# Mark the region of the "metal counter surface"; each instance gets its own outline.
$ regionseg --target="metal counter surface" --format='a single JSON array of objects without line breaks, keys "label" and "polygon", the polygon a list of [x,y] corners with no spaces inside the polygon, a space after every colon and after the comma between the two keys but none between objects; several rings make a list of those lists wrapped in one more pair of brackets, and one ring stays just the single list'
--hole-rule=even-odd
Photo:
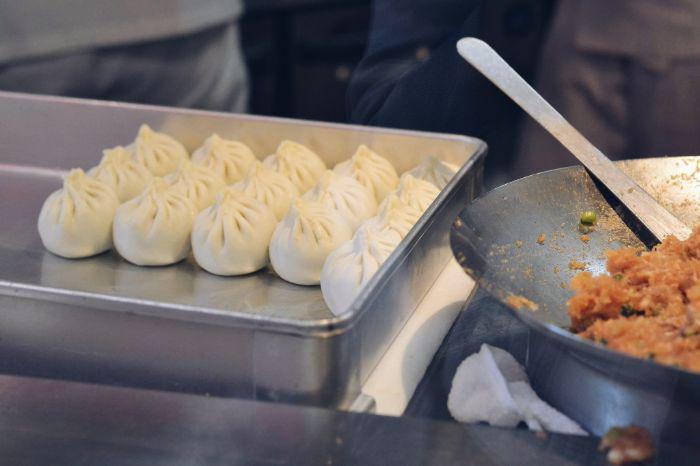
[{"label": "metal counter surface", "polygon": [[[500,429],[425,418],[425,416],[448,419],[449,415],[435,409],[446,405],[440,388],[448,387],[454,368],[476,343],[471,337],[483,333],[486,325],[498,325],[499,337],[488,340],[495,344],[513,343],[508,349],[516,353],[522,334],[514,325],[521,325],[502,310],[488,306],[489,298],[476,296],[473,302],[490,311],[475,328],[472,324],[477,314],[471,306],[464,312],[440,351],[414,399],[407,416],[397,418],[246,400],[230,399],[22,377],[0,376],[0,456],[4,464],[21,465],[172,465],[346,465],[477,465],[481,466],[598,465],[608,464],[597,450],[598,438],[552,435],[542,440],[527,430]],[[698,464],[700,451],[661,445],[656,465]]]},{"label": "metal counter surface", "polygon": [[4,464],[23,465],[43,464],[60,465],[166,465],[233,464],[257,465],[280,464],[315,465],[363,464],[402,465],[540,465],[544,464],[587,465],[604,464],[601,455],[596,452],[596,439],[555,435],[540,440],[528,431],[512,431],[426,420],[337,412],[324,409],[94,385],[52,380],[2,376],[0,382],[0,452]]}]

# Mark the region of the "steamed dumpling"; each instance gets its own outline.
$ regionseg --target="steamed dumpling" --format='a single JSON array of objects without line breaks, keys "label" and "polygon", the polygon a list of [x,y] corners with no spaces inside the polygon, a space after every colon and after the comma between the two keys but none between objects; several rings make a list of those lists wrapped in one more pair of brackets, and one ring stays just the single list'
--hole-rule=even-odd
[{"label": "steamed dumpling", "polygon": [[398,233],[402,239],[404,238],[422,215],[421,211],[405,202],[394,193],[392,193],[380,204],[378,215],[366,221],[365,224],[369,228],[377,230],[392,230]]},{"label": "steamed dumpling", "polygon": [[341,176],[328,169],[322,176],[316,186],[304,194],[303,199],[317,201],[331,209],[337,211],[348,223],[354,232],[363,221],[375,215],[377,211],[377,203],[371,191],[355,179],[348,176]]},{"label": "steamed dumpling", "polygon": [[192,203],[197,211],[200,211],[213,203],[217,195],[225,186],[223,179],[220,175],[205,166],[192,163],[185,159],[176,172],[166,177],[165,179],[172,189],[186,196]]},{"label": "steamed dumpling", "polygon": [[68,258],[79,258],[91,256],[109,250],[112,246],[112,221],[119,204],[118,196],[109,185],[86,175],[82,169],[73,169],[64,179],[62,188],[50,194],[44,203],[40,212],[37,225],[40,237],[45,247],[54,254]]},{"label": "steamed dumpling", "polygon": [[147,125],[143,124],[139,129],[136,139],[127,148],[135,161],[143,165],[155,176],[165,176],[175,171],[183,161],[188,159],[188,154],[184,146],[179,142],[167,134],[161,133],[154,131]]},{"label": "steamed dumpling", "polygon": [[447,185],[459,168],[458,166],[443,162],[433,156],[428,156],[417,166],[408,172],[414,177],[427,181],[431,183],[441,190]]},{"label": "steamed dumpling", "polygon": [[284,176],[264,166],[260,161],[254,163],[245,178],[231,187],[246,194],[262,202],[273,210],[277,219],[280,220],[285,216],[293,199],[299,195],[298,189]]},{"label": "steamed dumpling", "polygon": [[285,140],[278,147],[275,153],[266,157],[263,162],[265,166],[283,175],[293,183],[302,194],[314,186],[326,169],[325,164],[317,154],[305,146],[296,142]]},{"label": "steamed dumpling", "polygon": [[326,303],[333,314],[339,315],[345,312],[364,286],[374,275],[401,241],[401,237],[396,231],[388,229],[380,230],[370,228],[363,226],[358,229],[352,240],[342,244],[339,248],[330,254],[324,264],[320,278],[321,290]]},{"label": "steamed dumpling", "polygon": [[277,226],[271,239],[269,251],[271,264],[277,274],[286,281],[301,285],[319,285],[320,276],[323,265],[328,255],[340,245],[352,238],[352,231],[346,221],[336,212],[317,202],[297,199],[292,205],[284,218]]},{"label": "steamed dumpling", "polygon": [[169,188],[167,182],[161,178],[155,178],[142,194],[120,206],[116,211],[113,228],[114,244],[119,254],[127,260],[137,265],[166,265],[178,262],[186,257],[190,250],[190,235],[196,211],[191,201],[184,195]]},{"label": "steamed dumpling", "polygon": [[395,190],[399,182],[399,178],[395,169],[389,161],[371,150],[366,145],[360,145],[353,156],[349,159],[335,166],[334,170],[337,174],[350,176],[356,179],[362,184],[372,191],[378,204],[391,192]]},{"label": "steamed dumpling", "polygon": [[104,150],[102,159],[98,165],[89,170],[88,174],[92,177],[107,184],[115,190],[115,191],[121,203],[131,199],[141,193],[152,179],[152,175],[145,166],[135,162],[130,156],[129,152],[123,147],[119,146],[114,148]]},{"label": "steamed dumpling", "polygon": [[229,187],[218,195],[215,204],[199,213],[194,222],[192,234],[192,248],[195,259],[200,266],[211,273],[221,275],[238,275],[250,273],[265,267],[268,262],[268,245],[278,222],[271,208],[251,197]]},{"label": "steamed dumpling", "polygon": [[224,139],[214,134],[205,140],[204,144],[192,154],[192,162],[206,166],[222,176],[226,184],[229,185],[242,180],[252,165],[257,159],[250,148],[242,142]]},{"label": "steamed dumpling", "polygon": [[401,176],[399,187],[396,191],[397,196],[409,205],[416,208],[422,213],[431,205],[440,192],[436,186],[427,181],[416,178],[408,173]]}]

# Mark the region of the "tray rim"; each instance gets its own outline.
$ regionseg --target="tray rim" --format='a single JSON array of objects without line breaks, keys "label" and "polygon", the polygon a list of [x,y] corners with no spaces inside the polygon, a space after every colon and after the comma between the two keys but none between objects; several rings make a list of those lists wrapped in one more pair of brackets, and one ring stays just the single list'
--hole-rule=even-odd
[{"label": "tray rim", "polygon": [[272,122],[297,125],[311,125],[322,128],[348,130],[366,133],[380,133],[448,140],[473,145],[476,153],[479,147],[487,145],[484,141],[475,137],[452,133],[433,132],[376,126],[371,126],[346,123],[341,123],[273,116],[196,109],[105,100],[90,99],[14,92],[0,90],[0,99],[28,100],[49,103],[60,103],[91,106],[96,107],[111,107],[138,110],[169,112],[175,111],[180,114],[196,116],[204,116],[251,120],[262,122]]}]

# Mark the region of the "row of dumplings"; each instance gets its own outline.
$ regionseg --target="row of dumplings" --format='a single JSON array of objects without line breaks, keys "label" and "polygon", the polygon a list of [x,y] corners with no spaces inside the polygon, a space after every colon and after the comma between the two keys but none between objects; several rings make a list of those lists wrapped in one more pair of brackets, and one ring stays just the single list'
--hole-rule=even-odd
[{"label": "row of dumplings", "polygon": [[208,272],[220,275],[238,275],[254,272],[269,264],[281,278],[300,285],[320,285],[327,303],[335,314],[342,313],[448,182],[457,168],[429,156],[418,166],[400,177],[390,162],[362,144],[351,158],[328,170],[322,159],[310,149],[293,141],[283,141],[274,153],[260,162],[245,144],[212,135],[190,157],[183,145],[171,137],[142,125],[133,144],[104,151],[101,163],[87,172],[75,168],[65,178],[62,188],[48,196],[39,214],[38,231],[47,250],[67,258],[89,257],[114,247],[127,261],[143,266],[166,265],[178,262],[192,252],[197,263]]}]

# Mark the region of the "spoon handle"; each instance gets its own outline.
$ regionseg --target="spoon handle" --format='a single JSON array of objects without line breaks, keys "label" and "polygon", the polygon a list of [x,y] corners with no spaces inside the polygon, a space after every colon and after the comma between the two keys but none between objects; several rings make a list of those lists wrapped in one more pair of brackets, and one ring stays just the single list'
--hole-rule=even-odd
[{"label": "spoon handle", "polygon": [[599,150],[579,132],[541,96],[485,42],[474,38],[463,38],[457,42],[457,49],[461,56],[507,95],[560,142],[640,220],[659,241],[670,235],[674,235],[683,241],[691,234],[691,229],[668,211],[615,165]]}]

